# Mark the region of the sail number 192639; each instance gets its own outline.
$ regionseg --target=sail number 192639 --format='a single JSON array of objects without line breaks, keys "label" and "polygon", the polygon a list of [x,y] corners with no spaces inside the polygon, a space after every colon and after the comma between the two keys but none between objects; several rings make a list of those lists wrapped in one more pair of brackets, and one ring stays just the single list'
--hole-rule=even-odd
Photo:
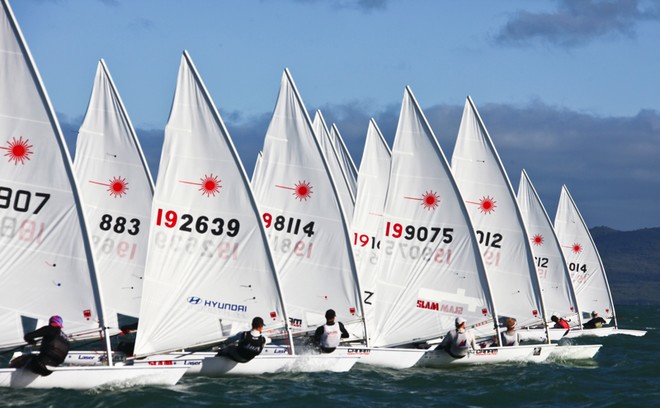
[{"label": "sail number 192639", "polygon": [[163,225],[168,228],[177,228],[181,231],[188,232],[196,232],[200,234],[211,233],[212,235],[219,236],[224,234],[230,237],[234,237],[239,233],[240,227],[240,222],[236,219],[231,219],[227,222],[222,218],[215,218],[211,219],[203,215],[196,217],[189,214],[183,214],[179,215],[176,211],[170,210],[165,210],[158,208],[156,218],[156,225],[159,226]]}]

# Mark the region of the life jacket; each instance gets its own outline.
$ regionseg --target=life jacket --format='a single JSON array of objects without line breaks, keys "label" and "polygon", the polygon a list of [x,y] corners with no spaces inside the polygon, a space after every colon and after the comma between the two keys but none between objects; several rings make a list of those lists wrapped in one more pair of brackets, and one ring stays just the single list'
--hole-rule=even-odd
[{"label": "life jacket", "polygon": [[244,331],[239,341],[236,352],[239,355],[247,361],[252,359],[261,353],[263,349],[266,342],[266,340],[261,334],[257,337],[253,336],[249,331]]},{"label": "life jacket", "polygon": [[505,331],[501,333],[502,342],[502,346],[519,346],[518,333],[514,331],[511,335],[506,331]]},{"label": "life jacket", "polygon": [[58,334],[50,339],[44,339],[40,349],[39,356],[41,361],[49,365],[57,366],[63,363],[70,349],[70,343],[65,334],[60,330]]},{"label": "life jacket", "polygon": [[457,330],[452,330],[450,334],[451,340],[449,351],[452,356],[456,358],[460,358],[466,356],[468,353],[469,348],[467,330],[461,332]]},{"label": "life jacket", "polygon": [[333,349],[340,345],[341,333],[340,328],[338,323],[332,325],[324,324],[324,331],[321,337],[320,342],[321,347],[328,349]]},{"label": "life jacket", "polygon": [[570,329],[570,327],[569,323],[565,320],[561,318],[560,318],[556,324],[556,327],[560,328],[569,329]]}]

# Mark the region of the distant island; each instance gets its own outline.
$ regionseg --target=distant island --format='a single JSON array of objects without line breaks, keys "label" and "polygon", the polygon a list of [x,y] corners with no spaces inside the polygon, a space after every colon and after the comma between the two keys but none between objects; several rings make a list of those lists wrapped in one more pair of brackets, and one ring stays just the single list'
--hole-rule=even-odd
[{"label": "distant island", "polygon": [[620,231],[601,226],[590,229],[592,235],[599,252],[602,258],[610,285],[615,306],[620,304],[635,305],[660,305],[660,228],[648,228],[632,231]]}]

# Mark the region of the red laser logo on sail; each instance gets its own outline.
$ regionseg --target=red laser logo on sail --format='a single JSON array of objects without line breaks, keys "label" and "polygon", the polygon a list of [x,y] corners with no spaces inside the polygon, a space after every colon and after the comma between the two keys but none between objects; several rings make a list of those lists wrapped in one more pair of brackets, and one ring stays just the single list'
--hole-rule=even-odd
[{"label": "red laser logo on sail", "polygon": [[303,180],[298,182],[294,187],[290,187],[279,185],[275,185],[275,187],[289,190],[293,190],[293,194],[295,198],[301,200],[299,201],[306,200],[310,197],[313,192],[312,190],[313,188],[309,182]]},{"label": "red laser logo on sail", "polygon": [[542,235],[538,234],[537,234],[532,237],[532,241],[534,245],[539,246],[543,244],[544,243],[544,239]]},{"label": "red laser logo on sail", "polygon": [[125,178],[118,177],[114,177],[107,182],[109,183],[103,183],[90,180],[90,183],[104,186],[108,187],[107,191],[108,191],[110,195],[116,198],[120,198],[127,193],[128,187],[128,183]]},{"label": "red laser logo on sail", "polygon": [[14,136],[11,141],[7,140],[7,147],[0,146],[0,150],[1,149],[8,151],[3,155],[9,158],[9,162],[14,162],[14,165],[18,165],[19,161],[23,166],[26,160],[30,160],[30,155],[35,153],[31,150],[33,146],[29,144],[29,139],[23,140],[22,136],[17,140]]},{"label": "red laser logo on sail", "polygon": [[404,196],[405,199],[421,201],[421,205],[426,209],[430,211],[438,207],[440,200],[440,198],[438,194],[432,191],[426,191],[421,198]]},{"label": "red laser logo on sail", "polygon": [[192,182],[179,180],[180,183],[195,185],[200,186],[198,191],[202,191],[202,195],[206,195],[207,197],[214,196],[219,193],[219,192],[222,187],[220,184],[222,180],[215,176],[211,173],[212,174],[206,175],[202,178],[200,178],[200,182]]},{"label": "red laser logo on sail", "polygon": [[489,214],[493,212],[497,206],[496,205],[495,206],[496,202],[493,197],[487,196],[485,196],[481,198],[479,202],[475,202],[467,201],[465,202],[471,204],[479,205],[479,211],[485,214]]}]

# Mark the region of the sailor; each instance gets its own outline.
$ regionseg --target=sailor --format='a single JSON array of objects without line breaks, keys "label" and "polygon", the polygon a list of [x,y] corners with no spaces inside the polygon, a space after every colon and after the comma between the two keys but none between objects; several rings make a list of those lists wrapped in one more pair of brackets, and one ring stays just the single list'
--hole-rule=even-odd
[{"label": "sailor", "polygon": [[454,358],[462,358],[466,356],[470,350],[474,351],[477,349],[475,339],[471,332],[465,328],[466,320],[460,316],[455,319],[455,329],[448,332],[443,339],[439,346],[439,348],[445,351]]},{"label": "sailor", "polygon": [[341,322],[335,322],[336,314],[333,309],[328,309],[325,314],[326,324],[317,328],[314,335],[314,341],[318,346],[321,352],[326,353],[332,353],[340,343],[341,339],[348,338],[349,334]]},{"label": "sailor", "polygon": [[551,320],[555,323],[554,328],[561,328],[566,330],[564,334],[565,336],[570,330],[570,326],[568,322],[565,319],[557,317],[556,315],[551,315]]},{"label": "sailor", "polygon": [[516,332],[516,320],[512,318],[508,318],[506,322],[506,326],[507,330],[501,333],[501,346],[519,346],[521,341],[520,336],[518,332]]},{"label": "sailor", "polygon": [[221,345],[223,346],[217,354],[217,356],[227,357],[239,363],[247,363],[262,352],[264,345],[270,343],[271,339],[261,334],[265,323],[261,317],[255,317],[252,321],[252,330],[240,332],[225,340]]},{"label": "sailor", "polygon": [[597,312],[596,311],[592,311],[591,315],[592,319],[585,323],[583,326],[584,329],[589,329],[602,328],[607,322],[601,317],[599,317]]},{"label": "sailor", "polygon": [[35,373],[44,376],[48,376],[53,372],[45,366],[58,366],[64,362],[70,348],[70,343],[63,331],[63,319],[56,315],[49,318],[49,324],[24,335],[24,340],[28,343],[33,345],[36,344],[36,339],[41,338],[41,346],[37,355],[24,355],[14,360],[10,363],[10,367],[16,368],[25,367]]}]

